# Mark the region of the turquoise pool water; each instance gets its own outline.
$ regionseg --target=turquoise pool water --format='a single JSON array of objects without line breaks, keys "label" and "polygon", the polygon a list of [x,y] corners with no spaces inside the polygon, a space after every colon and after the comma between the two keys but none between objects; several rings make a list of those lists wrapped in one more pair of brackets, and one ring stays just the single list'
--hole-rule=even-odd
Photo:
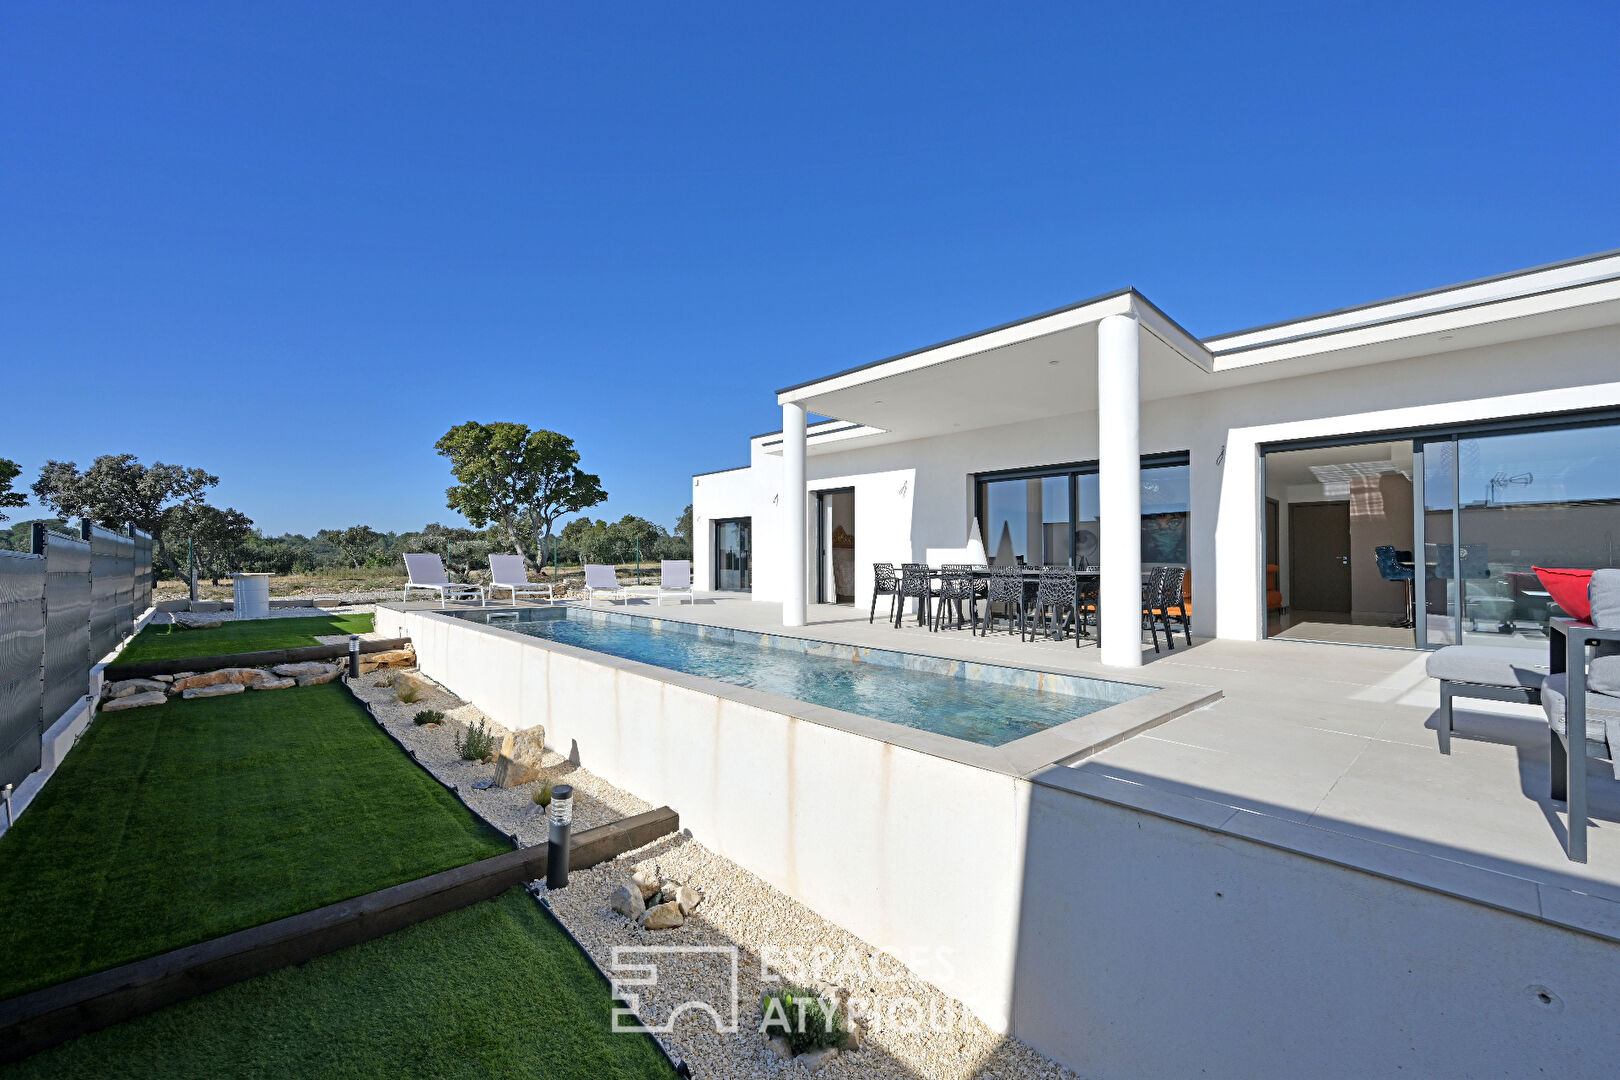
[{"label": "turquoise pool water", "polygon": [[452,615],[536,637],[990,746],[997,746],[1153,691],[1154,687],[959,661],[596,610],[560,607],[509,611],[458,611]]}]

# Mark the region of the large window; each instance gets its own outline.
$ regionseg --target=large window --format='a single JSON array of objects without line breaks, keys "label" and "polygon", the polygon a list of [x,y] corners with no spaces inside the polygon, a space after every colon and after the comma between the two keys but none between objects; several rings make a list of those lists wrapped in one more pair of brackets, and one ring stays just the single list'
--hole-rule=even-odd
[{"label": "large window", "polygon": [[1609,423],[1460,435],[1423,441],[1425,501],[1425,643],[1544,644],[1551,603],[1532,567],[1620,568],[1620,423]]},{"label": "large window", "polygon": [[1280,552],[1266,573],[1268,632],[1274,636],[1431,648],[1461,642],[1546,648],[1547,619],[1556,612],[1533,567],[1620,568],[1620,419],[1607,412],[1515,422],[1384,434],[1378,442],[1326,442],[1265,447],[1266,497],[1280,508]]},{"label": "large window", "polygon": [[[1100,559],[1100,519],[1096,462],[995,474],[980,474],[978,486],[979,522],[991,565],[1011,564],[1096,566]],[[1145,565],[1186,564],[1189,500],[1189,468],[1184,455],[1144,459],[1142,471],[1142,557]]]}]

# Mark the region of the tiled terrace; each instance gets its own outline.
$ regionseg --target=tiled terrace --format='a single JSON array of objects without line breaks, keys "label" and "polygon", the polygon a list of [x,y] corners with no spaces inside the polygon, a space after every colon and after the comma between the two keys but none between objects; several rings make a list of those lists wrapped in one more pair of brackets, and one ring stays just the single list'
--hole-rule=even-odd
[{"label": "tiled terrace", "polygon": [[847,607],[812,606],[803,629],[783,630],[778,605],[718,594],[691,604],[634,602],[617,610],[948,657],[1173,686],[1195,684],[1221,688],[1223,698],[1066,766],[1055,766],[1034,779],[1145,811],[1620,940],[1620,788],[1602,759],[1591,762],[1589,863],[1571,863],[1564,856],[1561,808],[1547,800],[1548,732],[1539,710],[1504,703],[1459,701],[1451,755],[1440,755],[1433,724],[1439,696],[1416,651],[1281,641],[1200,641],[1155,655],[1148,645],[1140,674],[1100,666],[1095,646],[1061,642],[1021,643],[1016,636],[973,637],[964,631],[930,632],[909,621],[901,630]]}]

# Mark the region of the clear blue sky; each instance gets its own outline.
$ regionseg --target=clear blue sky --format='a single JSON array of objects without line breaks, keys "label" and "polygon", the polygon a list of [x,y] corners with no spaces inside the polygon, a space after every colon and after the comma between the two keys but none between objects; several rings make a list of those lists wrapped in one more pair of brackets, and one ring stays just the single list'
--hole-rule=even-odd
[{"label": "clear blue sky", "polygon": [[612,497],[595,515],[642,514],[668,526],[690,498],[689,474],[745,463],[745,437],[777,426],[776,387],[1130,284],[1139,287],[1195,333],[1208,334],[1620,246],[1620,5],[994,5],[528,4],[458,5],[62,3],[9,0],[0,7],[0,359],[7,397],[0,449],[32,478],[46,457],[86,463],[105,451],[206,467],[223,478],[214,495],[275,533],[363,522],[398,531],[441,519],[448,471],[431,446],[449,426],[471,418],[513,420],[570,433]]}]

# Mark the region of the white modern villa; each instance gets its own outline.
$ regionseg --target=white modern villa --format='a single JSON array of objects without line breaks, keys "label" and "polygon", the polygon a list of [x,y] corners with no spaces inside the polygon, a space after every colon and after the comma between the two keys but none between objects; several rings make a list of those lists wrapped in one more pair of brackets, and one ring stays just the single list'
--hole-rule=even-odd
[{"label": "white modern villa", "polygon": [[[1189,569],[1193,634],[1244,641],[1273,637],[1423,648],[1468,640],[1543,646],[1547,603],[1531,566],[1620,567],[1620,252],[1610,252],[1201,339],[1136,290],[1123,290],[780,389],[783,430],[751,438],[747,466],[694,476],[692,496],[699,586],[781,603],[783,626],[803,625],[807,603],[871,605],[874,562],[1009,561],[1100,566],[1103,663],[1129,667],[1143,662],[1136,596],[1144,566],[1169,562]],[[1412,576],[1378,558],[1379,547],[1395,548]]]},{"label": "white modern villa", "polygon": [[[1559,611],[1531,567],[1620,568],[1620,251],[1201,340],[1131,289],[780,390],[784,430],[752,438],[748,466],[693,478],[696,595],[454,609],[429,601],[378,605],[377,633],[412,639],[421,669],[514,731],[543,726],[547,743],[652,805],[671,805],[698,841],[853,933],[914,967],[994,1030],[1016,1036],[1087,1078],[1612,1075],[1620,1042],[1620,793],[1612,743],[1558,763],[1546,714],[1527,700],[1457,700],[1449,724],[1427,664],[1439,645],[1507,645],[1508,666],[1549,660]],[[1071,582],[1075,620],[1044,635],[918,623],[884,591],[875,564],[893,564],[923,591],[1007,587],[1021,611],[1026,589]],[[1190,584],[1191,621],[1173,648],[1143,630],[1142,603],[1154,582]]]}]

